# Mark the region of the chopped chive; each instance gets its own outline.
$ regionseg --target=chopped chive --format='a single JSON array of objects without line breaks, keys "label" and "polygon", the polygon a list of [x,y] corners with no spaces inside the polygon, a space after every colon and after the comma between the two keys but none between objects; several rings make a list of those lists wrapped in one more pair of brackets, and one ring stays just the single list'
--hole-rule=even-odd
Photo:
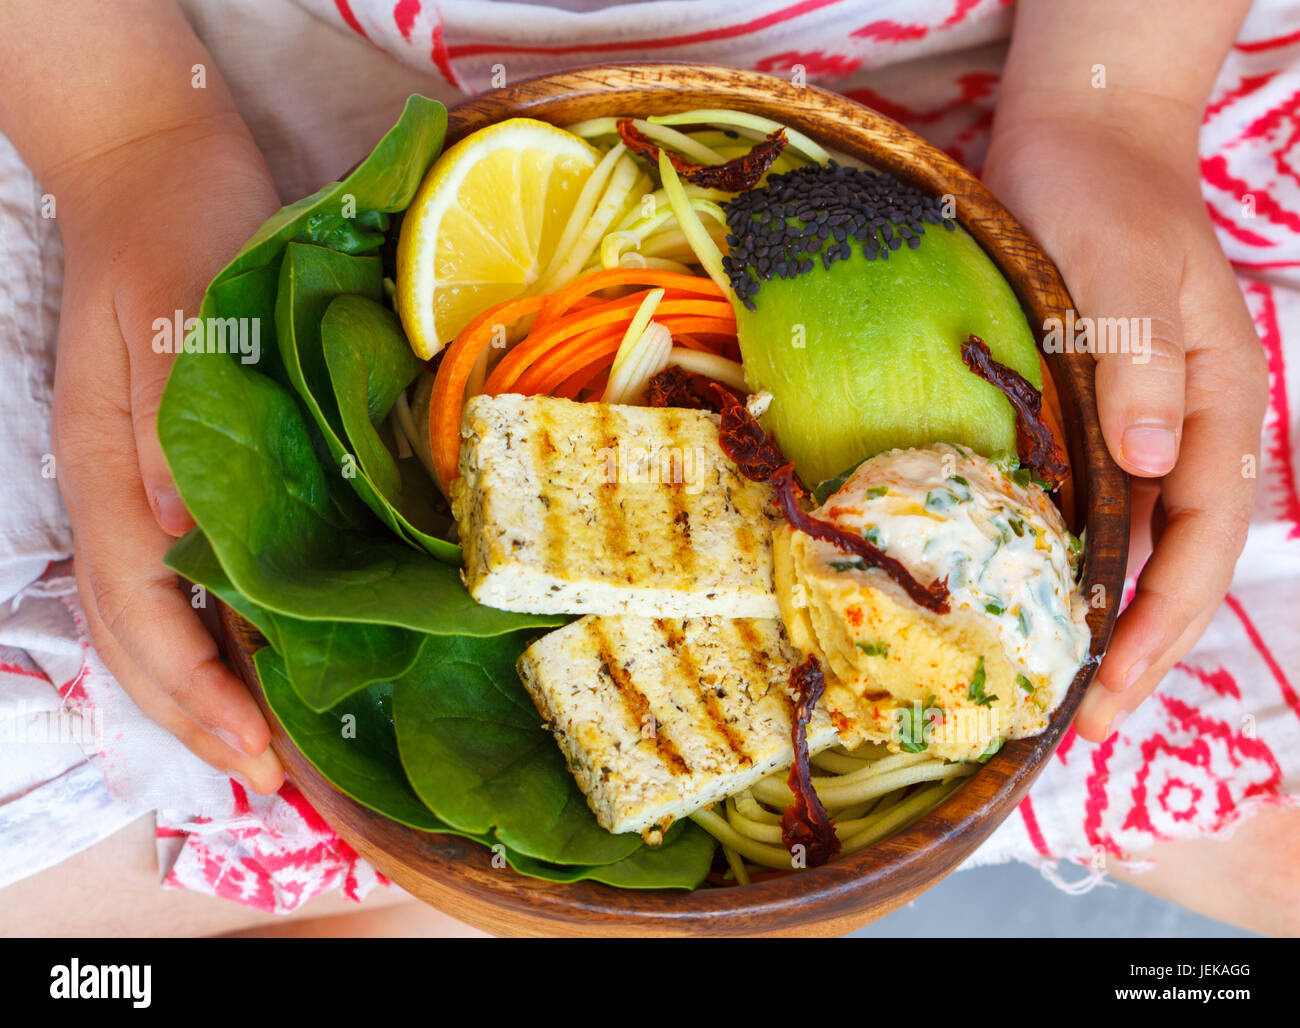
[{"label": "chopped chive", "polygon": [[957,500],[955,494],[946,489],[932,489],[927,494],[925,504],[926,509],[938,513],[949,511]]},{"label": "chopped chive", "polygon": [[867,499],[874,499],[882,497],[888,493],[888,487],[884,486],[879,486],[868,489],[867,494]]},{"label": "chopped chive", "polygon": [[977,705],[990,705],[999,698],[995,695],[988,695],[985,691],[986,673],[983,655],[981,656],[968,688],[967,699]]},{"label": "chopped chive", "polygon": [[1016,454],[1010,451],[1002,450],[994,453],[990,459],[991,463],[998,467],[1004,474],[1009,475],[1019,468],[1019,462]]},{"label": "chopped chive", "polygon": [[999,737],[992,740],[988,747],[984,751],[977,759],[980,764],[986,763],[1003,747],[1005,740]]},{"label": "chopped chive", "polygon": [[869,656],[887,656],[889,651],[889,647],[886,643],[877,641],[869,643],[860,641],[855,644],[863,653]]},{"label": "chopped chive", "polygon": [[919,753],[926,750],[924,718],[923,714],[919,719],[917,709],[911,705],[899,708],[898,712],[900,748],[906,753]]},{"label": "chopped chive", "polygon": [[1018,674],[1016,678],[1017,685],[1026,692],[1031,694],[1035,692],[1035,687],[1028,677],[1022,674]]},{"label": "chopped chive", "polygon": [[1005,613],[1005,606],[995,602],[990,602],[985,604],[985,612],[996,616]]}]

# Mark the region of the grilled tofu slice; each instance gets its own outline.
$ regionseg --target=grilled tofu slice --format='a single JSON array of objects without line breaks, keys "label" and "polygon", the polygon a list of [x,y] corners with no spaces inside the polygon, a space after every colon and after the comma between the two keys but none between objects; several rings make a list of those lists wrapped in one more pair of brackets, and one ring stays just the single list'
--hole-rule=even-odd
[{"label": "grilled tofu slice", "polygon": [[694,410],[581,403],[550,397],[509,394],[471,398],[463,416],[459,477],[450,489],[464,553],[466,584],[475,601],[501,609],[524,612],[681,617],[720,615],[743,618],[775,618],[780,613],[773,585],[771,535],[777,516],[768,486],[744,479],[718,446],[717,416]]},{"label": "grilled tofu slice", "polygon": [[[565,755],[569,767],[601,825],[613,833],[639,831],[650,841],[673,821],[743,789],[793,761],[791,732],[796,702],[789,688],[789,673],[802,656],[791,646],[778,619],[596,617],[587,616],[538,640],[521,655],[518,666],[522,680]],[[810,753],[817,753],[839,741],[828,714],[819,705],[807,729]]]}]

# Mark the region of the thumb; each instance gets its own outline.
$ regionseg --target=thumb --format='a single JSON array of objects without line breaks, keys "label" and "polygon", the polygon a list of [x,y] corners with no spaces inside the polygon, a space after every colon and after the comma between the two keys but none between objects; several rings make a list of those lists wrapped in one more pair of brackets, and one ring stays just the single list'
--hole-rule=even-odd
[{"label": "thumb", "polygon": [[1171,471],[1178,457],[1184,416],[1185,390],[1185,360],[1181,320],[1178,304],[1178,281],[1163,268],[1146,270],[1139,261],[1114,261],[1126,271],[1122,278],[1115,272],[1103,273],[1097,280],[1075,293],[1092,319],[1092,349],[1097,362],[1096,391],[1102,431],[1113,458],[1128,473],[1143,477],[1160,477]]},{"label": "thumb", "polygon": [[150,319],[138,324],[134,312],[129,325],[118,307],[119,327],[128,343],[131,413],[141,480],[156,520],[162,530],[173,536],[181,536],[196,524],[181,499],[162,450],[156,424],[161,399],[174,358],[175,344],[167,348],[154,346],[155,339],[175,330],[161,328],[162,316],[156,322]]}]

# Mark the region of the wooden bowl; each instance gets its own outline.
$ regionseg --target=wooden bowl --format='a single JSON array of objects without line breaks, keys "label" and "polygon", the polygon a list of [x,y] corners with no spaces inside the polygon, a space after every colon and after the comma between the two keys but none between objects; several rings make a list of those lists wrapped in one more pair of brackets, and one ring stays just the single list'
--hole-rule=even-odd
[{"label": "wooden bowl", "polygon": [[[427,834],[393,822],[339,793],[296,749],[266,706],[250,657],[264,640],[226,607],[220,612],[230,660],[261,701],[273,728],[275,749],[299,789],[346,842],[405,890],[462,920],[496,934],[583,936],[648,935],[833,935],[846,933],[893,910],[941,880],[970,854],[1013,811],[1069,726],[1095,669],[1092,661],[1082,669],[1044,734],[1010,743],[951,797],[915,824],[876,845],[823,867],[744,887],[646,891],[622,890],[587,881],[559,886],[493,867],[489,850],[457,837]],[[596,66],[537,78],[467,100],[450,112],[447,145],[504,117],[529,116],[563,126],[599,115],[666,113],[701,107],[729,107],[770,116],[829,146],[936,194],[954,194],[958,219],[990,255],[1014,288],[1034,327],[1073,306],[1059,273],[1024,231],[978,181],[947,156],[887,117],[837,95],[770,76],[719,67],[652,63],[628,66]],[[1104,653],[1122,592],[1128,536],[1128,480],[1107,453],[1098,422],[1091,356],[1050,353],[1045,359],[1062,408],[1073,472],[1075,531],[1086,525],[1089,545],[1084,577],[1085,596],[1102,600],[1089,611],[1093,656]]]}]

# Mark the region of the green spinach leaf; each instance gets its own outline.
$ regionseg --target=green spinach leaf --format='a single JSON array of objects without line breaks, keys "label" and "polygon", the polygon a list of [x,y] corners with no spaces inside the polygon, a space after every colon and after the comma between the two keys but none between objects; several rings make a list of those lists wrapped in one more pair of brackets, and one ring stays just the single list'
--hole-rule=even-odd
[{"label": "green spinach leaf", "polygon": [[328,710],[341,700],[374,682],[395,680],[412,666],[427,635],[392,626],[338,621],[305,621],[259,608],[232,586],[205,536],[196,528],[171,547],[166,558],[167,565],[190,581],[200,585],[225,602],[260,630],[284,661],[284,671],[296,693],[306,706],[317,712]]},{"label": "green spinach leaf", "polygon": [[459,549],[434,533],[445,532],[449,522],[435,509],[436,486],[417,459],[396,460],[379,431],[397,398],[424,366],[414,355],[394,314],[382,305],[357,295],[341,295],[330,304],[320,325],[322,349],[344,435],[355,459],[358,478],[368,483],[384,510],[376,512],[427,551],[453,560]]},{"label": "green spinach leaf", "polygon": [[291,687],[280,656],[268,646],[255,654],[255,664],[267,701],[294,744],[332,784],[361,804],[399,822],[424,831],[459,833],[436,817],[412,791],[402,771],[395,744],[391,715],[391,683],[375,684],[350,697],[326,714],[308,710]]},{"label": "green spinach leaf", "polygon": [[[371,211],[394,212],[403,210],[410,204],[423,177],[440,152],[446,131],[446,111],[442,104],[417,94],[409,97],[398,121],[382,138],[368,157],[340,183],[330,183],[311,195],[285,207],[268,219],[214,281],[214,285],[249,269],[276,262],[290,240],[309,237],[309,226],[316,217],[318,225],[332,216],[343,218],[346,206],[360,215]],[[314,233],[317,241],[324,241],[319,227]]]},{"label": "green spinach leaf", "polygon": [[349,621],[393,625],[432,634],[494,635],[527,627],[562,624],[567,618],[514,615],[475,603],[463,586],[456,569],[404,544],[350,530],[333,505],[326,473],[317,461],[307,425],[294,398],[279,384],[222,354],[179,354],[162,398],[158,421],[159,436],[182,498],[212,546],[233,585],[255,605],[309,621]]},{"label": "green spinach leaf", "polygon": [[657,846],[643,846],[627,857],[612,864],[588,867],[561,866],[535,860],[507,849],[504,855],[507,862],[520,873],[550,881],[566,883],[581,880],[592,880],[620,888],[668,888],[693,889],[701,884],[710,870],[717,843],[709,834],[690,821],[681,821],[666,833],[663,843]]},{"label": "green spinach leaf", "polygon": [[339,212],[319,210],[309,216],[302,236],[306,241],[350,254],[361,254],[379,250],[385,242],[390,220],[386,212],[371,210],[361,211],[350,218],[341,208]]},{"label": "green spinach leaf", "polygon": [[479,641],[466,637],[432,638],[411,670],[394,684],[394,714],[399,750],[410,783],[422,800],[449,824],[469,833],[494,833],[508,848],[530,858],[557,864],[606,865],[623,859],[644,845],[636,834],[613,835],[600,827],[565,764],[564,758],[519,680],[514,663],[530,639],[528,632]]},{"label": "green spinach leaf", "polygon": [[[370,315],[356,316],[359,304],[367,298],[372,303],[361,311],[383,310],[377,302],[382,290],[380,262],[377,257],[353,257],[327,248],[303,243],[289,243],[283,259],[276,309],[277,334],[282,360],[291,382],[311,416],[324,447],[322,462],[332,465],[370,509],[400,537],[451,563],[459,560],[459,547],[433,534],[438,528],[430,501],[419,507],[424,529],[415,528],[379,486],[372,481],[367,467],[377,464],[373,451],[363,460],[349,449],[324,349],[325,317],[332,302],[355,294],[355,302],[345,304],[331,324],[330,332],[337,354],[355,345],[377,352],[376,357],[390,353],[392,340],[376,333],[390,326]],[[353,359],[347,372],[363,374],[360,379],[339,383],[349,399],[368,392],[364,362]],[[416,359],[399,331],[396,338],[414,363]],[[400,480],[386,491],[391,498],[401,491]],[[388,404],[397,396],[394,390]]]}]

